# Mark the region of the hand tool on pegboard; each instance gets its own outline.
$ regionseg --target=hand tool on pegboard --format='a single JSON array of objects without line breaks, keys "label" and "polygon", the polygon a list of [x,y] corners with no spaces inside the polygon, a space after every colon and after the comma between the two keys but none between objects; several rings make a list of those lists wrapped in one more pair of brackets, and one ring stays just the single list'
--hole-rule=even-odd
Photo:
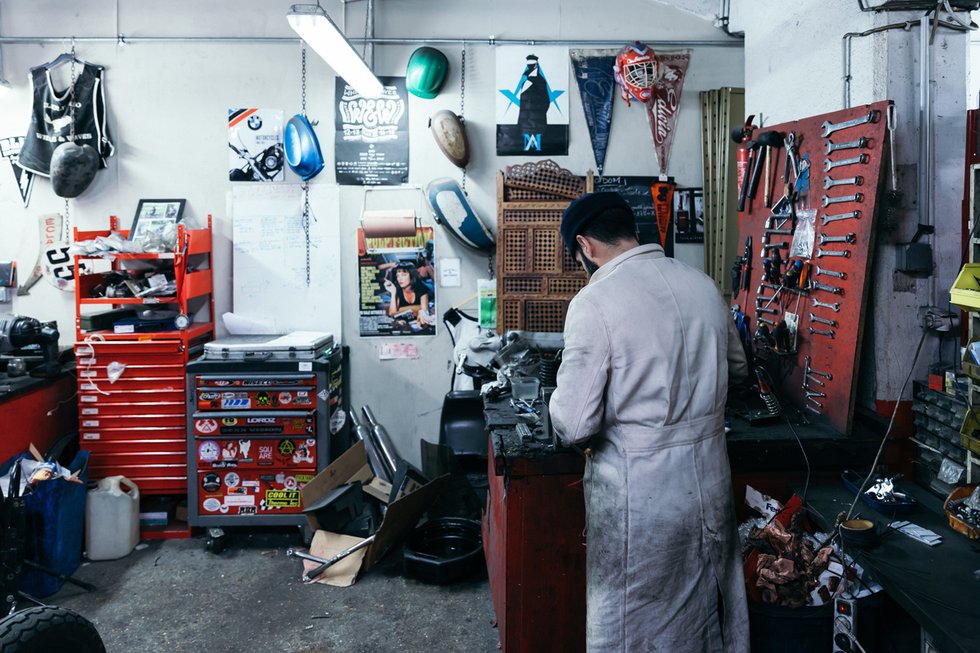
[{"label": "hand tool on pegboard", "polygon": [[749,176],[749,169],[752,164],[751,151],[748,145],[752,138],[755,127],[752,123],[755,115],[749,115],[742,126],[732,130],[732,141],[740,146],[737,151],[736,168],[736,182],[739,189],[739,197],[738,212],[744,211],[744,193],[747,189],[746,182]]},{"label": "hand tool on pegboard", "polygon": [[[770,160],[772,156],[772,150],[780,148],[783,146],[785,135],[776,131],[767,131],[759,134],[756,138],[756,142],[761,146],[765,148],[765,166],[764,202],[764,206],[768,208],[772,205],[772,190],[770,184]],[[755,195],[754,189],[750,189],[750,197],[754,199]]]}]

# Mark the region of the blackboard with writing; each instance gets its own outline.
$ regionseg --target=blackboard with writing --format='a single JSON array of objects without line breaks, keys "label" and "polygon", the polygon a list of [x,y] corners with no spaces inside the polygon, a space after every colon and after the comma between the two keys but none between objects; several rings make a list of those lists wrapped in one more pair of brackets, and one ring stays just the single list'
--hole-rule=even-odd
[{"label": "blackboard with writing", "polygon": [[[674,233],[673,215],[670,221],[665,239],[662,243],[654,209],[654,205],[650,186],[659,180],[654,176],[604,176],[594,178],[594,190],[598,192],[607,191],[616,192],[623,196],[634,212],[641,244],[655,243],[663,246],[667,256],[674,256]],[[672,177],[668,180],[674,182]]]}]

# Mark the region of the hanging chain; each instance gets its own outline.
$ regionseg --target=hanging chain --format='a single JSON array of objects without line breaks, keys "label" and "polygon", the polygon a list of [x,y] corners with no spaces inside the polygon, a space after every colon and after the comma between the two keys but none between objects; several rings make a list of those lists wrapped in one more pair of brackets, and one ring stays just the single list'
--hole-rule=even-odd
[{"label": "hanging chain", "polygon": [[301,41],[302,45],[301,54],[301,108],[302,116],[307,117],[306,104],[307,78],[306,52],[305,41]]},{"label": "hanging chain", "polygon": [[[75,143],[75,117],[76,97],[75,93],[76,77],[76,58],[75,39],[73,36],[71,40],[70,61],[70,85],[67,96],[69,104],[69,143]],[[70,242],[71,224],[69,199],[65,197],[64,202],[63,241],[67,243]]]},{"label": "hanging chain", "polygon": [[310,226],[310,219],[309,184],[307,181],[303,186],[304,200],[302,223],[305,236],[305,244],[306,284],[308,288],[311,283],[311,249]]},{"label": "hanging chain", "polygon": [[[464,40],[462,47],[461,56],[461,70],[460,93],[460,108],[459,119],[465,130],[465,87],[466,65],[466,44]],[[467,172],[464,166],[462,173],[461,190],[465,196],[466,190]]]}]

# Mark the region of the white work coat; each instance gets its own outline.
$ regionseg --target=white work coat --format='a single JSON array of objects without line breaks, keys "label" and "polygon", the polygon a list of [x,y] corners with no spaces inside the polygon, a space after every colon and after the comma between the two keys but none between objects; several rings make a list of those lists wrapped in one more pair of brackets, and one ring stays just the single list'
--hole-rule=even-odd
[{"label": "white work coat", "polygon": [[625,252],[599,268],[569,305],[564,332],[565,348],[550,406],[551,421],[563,442],[590,446],[584,477],[587,530],[587,650],[591,653],[674,653],[741,652],[749,650],[747,610],[723,420],[729,375],[745,375],[748,370],[733,320],[713,281],[701,272],[666,256],[659,245],[643,245]]}]

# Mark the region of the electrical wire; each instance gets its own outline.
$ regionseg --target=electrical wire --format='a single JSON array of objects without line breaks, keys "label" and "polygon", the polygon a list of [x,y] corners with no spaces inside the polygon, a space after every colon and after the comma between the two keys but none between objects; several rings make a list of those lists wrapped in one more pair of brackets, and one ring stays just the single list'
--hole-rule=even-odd
[{"label": "electrical wire", "polygon": [[850,519],[855,506],[868,483],[874,474],[884,448],[893,428],[902,397],[909,382],[914,372],[916,364],[927,334],[924,329],[918,344],[907,376],[899,392],[891,418],[882,439],[875,457],[870,467],[868,474],[860,485],[850,506],[843,520]]}]

